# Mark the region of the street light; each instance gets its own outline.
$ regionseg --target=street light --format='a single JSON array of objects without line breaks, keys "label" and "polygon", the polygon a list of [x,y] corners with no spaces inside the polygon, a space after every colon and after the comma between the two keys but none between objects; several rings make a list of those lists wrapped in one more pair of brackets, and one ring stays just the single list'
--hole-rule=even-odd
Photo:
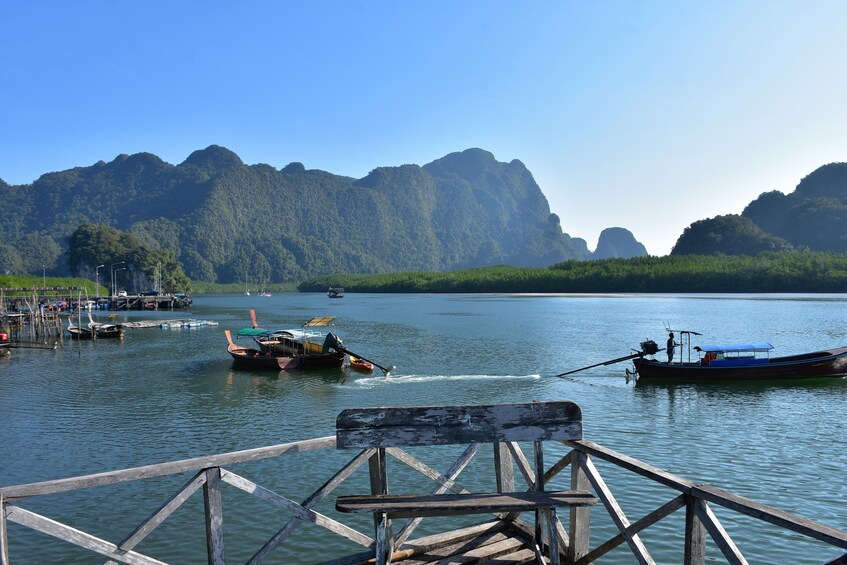
[{"label": "street light", "polygon": [[114,266],[119,265],[125,264],[125,261],[122,261],[111,264],[110,270],[111,274],[110,283],[110,297],[116,293],[115,276],[115,271]]},{"label": "street light", "polygon": [[127,270],[127,268],[125,267],[120,267],[114,270],[115,277],[114,286],[114,293],[112,294],[117,294],[117,275],[119,271],[123,270]]},{"label": "street light", "polygon": [[99,299],[99,269],[105,267],[105,265],[98,265],[95,270],[96,276],[95,275],[96,281],[96,290],[95,297]]}]

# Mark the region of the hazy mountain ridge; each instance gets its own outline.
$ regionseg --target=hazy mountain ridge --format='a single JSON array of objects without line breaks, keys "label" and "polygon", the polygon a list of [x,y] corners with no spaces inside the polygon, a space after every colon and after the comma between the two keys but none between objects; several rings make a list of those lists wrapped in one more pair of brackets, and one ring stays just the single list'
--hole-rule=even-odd
[{"label": "hazy mountain ridge", "polygon": [[748,204],[740,215],[726,215],[694,222],[682,233],[671,254],[699,254],[754,255],[761,252],[798,250],[847,252],[847,163],[831,163],[817,169],[802,179],[793,192],[788,194],[777,191],[765,192]]},{"label": "hazy mountain ridge", "polygon": [[[500,264],[543,267],[562,260],[590,258],[585,242],[565,234],[529,170],[518,160],[501,164],[489,152],[476,148],[454,153],[423,166],[379,167],[360,180],[308,168],[296,161],[278,170],[267,164],[246,165],[233,151],[215,145],[194,152],[180,165],[172,165],[149,153],[121,155],[110,161],[43,175],[30,185],[11,186],[0,182],[0,197],[9,204],[0,211],[0,225],[8,244],[33,234],[62,243],[80,224],[101,223],[132,233],[142,241],[173,250],[192,279],[222,282],[250,280],[254,283],[296,281],[322,274],[353,272],[369,273],[414,270],[435,271]],[[33,266],[35,259],[15,263],[11,243],[0,254],[13,257],[5,263]],[[39,264],[53,265],[50,271],[61,272],[61,261],[41,259]]]}]

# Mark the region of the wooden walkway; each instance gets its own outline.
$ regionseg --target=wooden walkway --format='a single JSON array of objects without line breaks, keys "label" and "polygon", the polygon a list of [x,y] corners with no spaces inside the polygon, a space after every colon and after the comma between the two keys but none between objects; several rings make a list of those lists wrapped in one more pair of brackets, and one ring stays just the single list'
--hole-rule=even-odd
[{"label": "wooden walkway", "polygon": [[[168,519],[197,493],[204,503],[189,505],[205,515],[206,561],[211,565],[226,564],[225,539],[236,539],[254,525],[239,502],[245,494],[271,506],[277,512],[270,537],[253,550],[249,565],[285,561],[285,544],[300,527],[316,540],[339,537],[362,548],[350,555],[323,555],[317,545],[313,562],[338,565],[373,563],[379,532],[372,519],[352,521],[354,515],[338,512],[335,506],[345,493],[371,490],[382,449],[396,467],[416,483],[431,479],[432,493],[467,493],[478,484],[488,493],[493,477],[478,472],[490,468],[490,459],[499,460],[497,486],[503,485],[510,469],[515,485],[503,492],[535,491],[538,478],[525,452],[526,442],[508,441],[471,445],[463,451],[428,445],[409,450],[391,446],[349,450],[332,436],[48,481],[0,487],[0,565],[11,565],[9,546],[17,535],[33,536],[57,555],[65,543],[99,554],[101,562],[161,565],[169,557],[148,555],[145,539],[160,527],[167,531]],[[438,526],[451,527],[435,518],[423,518],[433,529],[416,538],[412,536],[421,519],[397,520],[393,535],[394,559],[404,564],[515,563],[535,561],[539,552],[528,549],[529,539],[542,540],[543,551],[557,544],[563,564],[582,565],[598,562],[614,548],[631,553],[636,563],[653,564],[650,536],[641,534],[666,519],[677,534],[662,539],[664,554],[671,543],[684,565],[703,565],[718,562],[742,565],[749,562],[731,534],[750,525],[759,537],[750,562],[774,563],[766,548],[801,543],[808,556],[804,563],[847,565],[847,531],[742,497],[707,484],[695,483],[584,439],[555,442],[557,453],[545,450],[543,482],[555,481],[572,489],[590,488],[602,504],[559,513],[564,527],[540,530],[526,523],[534,513],[480,517],[475,526],[434,534]],[[143,520],[130,531],[111,531],[112,540],[79,527],[79,517],[58,516],[50,501],[61,495],[105,487],[110,493],[104,507],[86,503],[86,497],[74,496],[80,515],[96,514],[104,520],[129,508],[142,509]],[[280,487],[279,479],[303,469],[302,460],[292,461],[292,457],[326,457],[330,465],[315,466],[298,490],[282,495],[256,481],[270,479]],[[638,509],[619,502],[603,476],[608,472],[616,484],[641,500]],[[589,524],[600,518],[611,520],[615,531],[589,537]],[[252,463],[273,459],[272,476],[263,475]],[[841,485],[819,484],[836,495]],[[145,482],[146,495],[139,499],[140,482]],[[466,485],[459,484],[459,475],[465,470]],[[29,562],[31,556],[21,555],[20,562]],[[391,489],[404,487],[397,479]],[[224,517],[229,519],[224,536]]]},{"label": "wooden walkway", "polygon": [[[393,562],[405,565],[445,565],[484,562],[490,565],[501,565],[531,562],[535,560],[535,553],[530,547],[532,537],[529,525],[523,525],[523,529],[517,525],[495,520],[464,528],[430,536],[418,538],[404,550],[395,552]],[[323,562],[319,565],[369,565],[374,563],[373,551],[367,551],[344,558]]]}]

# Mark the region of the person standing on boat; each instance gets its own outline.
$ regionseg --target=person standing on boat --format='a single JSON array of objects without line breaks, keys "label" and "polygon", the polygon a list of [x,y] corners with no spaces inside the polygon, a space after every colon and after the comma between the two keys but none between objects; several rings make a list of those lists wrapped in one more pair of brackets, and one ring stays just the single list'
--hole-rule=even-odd
[{"label": "person standing on boat", "polygon": [[675,335],[671,332],[667,341],[666,348],[667,353],[668,357],[668,363],[671,363],[673,361],[675,348],[678,344],[674,339]]}]

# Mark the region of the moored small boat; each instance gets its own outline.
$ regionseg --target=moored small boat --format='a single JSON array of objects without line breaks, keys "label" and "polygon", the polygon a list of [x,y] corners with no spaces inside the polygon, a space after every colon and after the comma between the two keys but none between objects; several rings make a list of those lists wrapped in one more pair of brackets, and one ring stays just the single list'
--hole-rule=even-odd
[{"label": "moored small boat", "polygon": [[340,341],[331,333],[326,335],[323,345],[307,340],[315,335],[310,332],[298,335],[292,330],[269,331],[256,328],[246,328],[237,331],[234,336],[251,338],[258,348],[240,346],[234,343],[230,330],[225,331],[228,342],[228,351],[236,363],[244,367],[290,369],[331,368],[341,368],[345,359],[345,354],[335,349],[335,345],[340,346]]},{"label": "moored small boat", "polygon": [[763,380],[776,379],[794,379],[847,376],[847,347],[839,347],[789,356],[771,357],[772,345],[768,343],[751,343],[691,346],[691,335],[701,335],[696,332],[680,331],[681,344],[674,343],[674,348],[680,347],[682,354],[679,361],[674,358],[666,362],[642,354],[632,359],[639,381],[689,380],[708,381]]}]

